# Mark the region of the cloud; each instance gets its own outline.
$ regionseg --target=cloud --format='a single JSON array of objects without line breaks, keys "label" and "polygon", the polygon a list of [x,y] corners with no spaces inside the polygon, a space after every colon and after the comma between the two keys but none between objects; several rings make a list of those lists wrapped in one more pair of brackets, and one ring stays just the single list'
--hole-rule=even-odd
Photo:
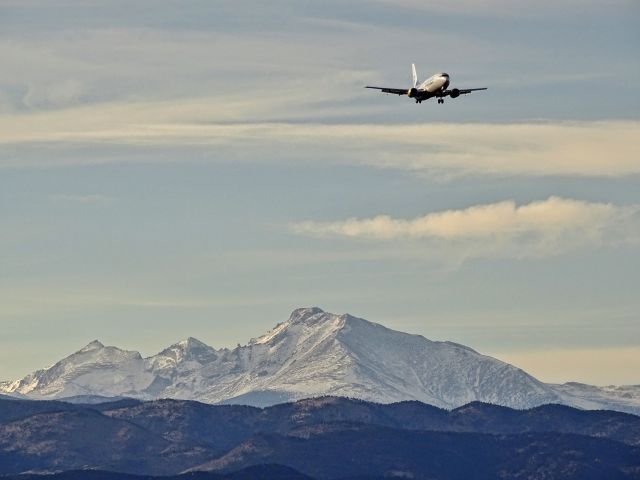
[{"label": "cloud", "polygon": [[[236,159],[267,161],[325,162],[399,169],[445,177],[465,175],[601,176],[614,177],[640,173],[640,122],[624,121],[522,123],[515,124],[489,123],[427,123],[396,125],[304,123],[305,107],[310,107],[304,88],[259,99],[248,99],[241,95],[172,102],[144,102],[133,104],[110,104],[99,107],[82,107],[20,115],[0,115],[0,143],[15,149],[22,146],[85,144],[99,143],[122,146],[201,147],[208,159],[228,159],[228,152]],[[350,108],[326,103],[315,108],[316,115],[340,115]],[[287,112],[288,122],[268,120],[287,101],[297,102],[297,108]],[[66,165],[75,161],[71,158],[40,157],[38,161],[45,166],[55,166],[58,160]],[[15,166],[16,162],[0,155],[0,166],[9,164]],[[74,162],[87,162],[86,157],[82,157]],[[250,111],[254,121],[246,121]],[[110,161],[122,162],[119,156]],[[31,165],[25,158],[22,164]]]},{"label": "cloud", "polygon": [[315,136],[326,149],[337,144],[353,147],[347,150],[361,163],[385,167],[452,175],[469,174],[516,175],[540,175],[615,176],[640,173],[640,122],[560,122],[504,124],[480,123],[452,124],[442,123],[394,125],[347,125],[333,128],[329,127],[305,132],[308,137]]},{"label": "cloud", "polygon": [[291,228],[295,234],[319,237],[339,237],[380,242],[409,241],[435,248],[440,252],[460,253],[465,257],[509,257],[513,258],[550,256],[582,248],[593,248],[638,242],[640,238],[640,205],[618,206],[608,203],[593,203],[551,196],[545,200],[517,206],[514,200],[474,206],[465,209],[435,212],[413,219],[399,219],[384,215],[363,219],[355,218],[334,222],[307,221],[294,224]]}]

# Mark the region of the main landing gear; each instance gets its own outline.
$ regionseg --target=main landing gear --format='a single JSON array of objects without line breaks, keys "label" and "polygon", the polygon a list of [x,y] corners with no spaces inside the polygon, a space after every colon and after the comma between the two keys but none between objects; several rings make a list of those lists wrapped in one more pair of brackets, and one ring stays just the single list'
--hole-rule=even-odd
[{"label": "main landing gear", "polygon": [[444,104],[444,99],[442,98],[438,98],[438,104]]}]

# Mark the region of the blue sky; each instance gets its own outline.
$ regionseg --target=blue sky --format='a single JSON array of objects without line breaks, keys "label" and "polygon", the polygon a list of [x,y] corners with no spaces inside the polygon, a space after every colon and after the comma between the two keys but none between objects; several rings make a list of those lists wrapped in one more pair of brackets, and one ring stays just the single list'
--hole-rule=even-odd
[{"label": "blue sky", "polygon": [[[13,379],[56,360],[94,339],[151,354],[190,334],[217,347],[236,345],[264,332],[299,306],[315,305],[337,313],[347,312],[402,330],[459,342],[511,362],[547,381],[577,380],[599,384],[640,382],[640,251],[640,107],[637,21],[640,7],[633,1],[443,2],[402,0],[305,2],[157,1],[25,1],[0,2],[0,52],[3,59],[0,99],[0,379]],[[487,86],[490,90],[440,104],[382,95],[361,88],[366,84],[406,87],[412,61],[421,77],[446,70],[457,88]]]}]

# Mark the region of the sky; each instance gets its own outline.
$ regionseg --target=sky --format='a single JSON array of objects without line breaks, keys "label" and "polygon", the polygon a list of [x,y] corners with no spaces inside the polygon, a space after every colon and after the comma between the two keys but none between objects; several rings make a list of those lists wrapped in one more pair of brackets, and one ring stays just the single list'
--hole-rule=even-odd
[{"label": "sky", "polygon": [[[325,1],[81,0],[0,0],[0,379],[14,379],[59,360],[94,339],[150,355],[190,335],[216,347],[241,345],[286,319],[293,308],[315,305],[334,313],[347,313],[434,340],[451,340],[512,363],[546,382],[578,381],[600,385],[640,383],[640,62],[638,57],[640,4],[634,0],[484,1],[379,0]],[[364,89],[365,85],[408,88],[412,62],[422,80],[435,72],[448,72],[453,87],[488,87],[487,91],[417,106],[412,100]]]}]

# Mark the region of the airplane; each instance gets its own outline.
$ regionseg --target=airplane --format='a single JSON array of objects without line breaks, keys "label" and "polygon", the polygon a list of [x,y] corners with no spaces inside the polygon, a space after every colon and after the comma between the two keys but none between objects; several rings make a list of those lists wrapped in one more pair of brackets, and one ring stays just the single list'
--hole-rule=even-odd
[{"label": "airplane", "polygon": [[385,87],[366,86],[365,88],[381,90],[382,93],[386,93],[400,95],[406,95],[410,98],[414,98],[417,104],[423,101],[436,96],[439,104],[444,104],[444,97],[449,96],[456,99],[459,95],[468,94],[474,91],[487,90],[487,88],[460,89],[456,88],[448,90],[450,79],[448,73],[438,73],[419,84],[415,64],[412,64],[412,78],[413,86],[408,89],[389,88]]}]

